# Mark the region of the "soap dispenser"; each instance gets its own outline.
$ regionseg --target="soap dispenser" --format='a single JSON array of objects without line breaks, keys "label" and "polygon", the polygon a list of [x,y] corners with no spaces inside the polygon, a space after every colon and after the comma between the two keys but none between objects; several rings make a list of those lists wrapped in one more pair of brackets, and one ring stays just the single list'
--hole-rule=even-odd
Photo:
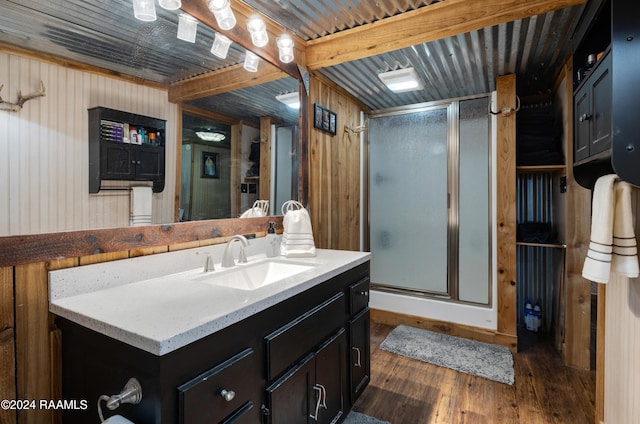
[{"label": "soap dispenser", "polygon": [[279,247],[278,238],[275,227],[275,222],[271,221],[268,224],[268,228],[266,237],[267,241],[267,251],[266,253],[267,257],[275,257],[279,255]]}]

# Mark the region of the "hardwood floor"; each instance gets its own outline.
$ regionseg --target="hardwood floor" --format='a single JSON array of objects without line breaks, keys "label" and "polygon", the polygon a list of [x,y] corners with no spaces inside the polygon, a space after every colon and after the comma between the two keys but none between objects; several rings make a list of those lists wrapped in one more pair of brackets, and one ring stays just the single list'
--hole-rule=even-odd
[{"label": "hardwood floor", "polygon": [[564,366],[559,355],[544,335],[524,332],[519,338],[521,351],[514,355],[515,384],[511,386],[447,369],[380,350],[379,346],[394,326],[379,324],[371,321],[371,381],[355,405],[354,410],[394,424],[422,424],[439,423],[446,424],[471,423],[547,424],[551,423],[594,424],[595,388],[595,372],[574,369]]}]

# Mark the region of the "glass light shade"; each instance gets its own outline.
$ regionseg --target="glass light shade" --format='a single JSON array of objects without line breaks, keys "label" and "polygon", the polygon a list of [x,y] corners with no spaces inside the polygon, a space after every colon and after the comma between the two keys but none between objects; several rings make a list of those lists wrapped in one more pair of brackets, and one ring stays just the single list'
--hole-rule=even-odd
[{"label": "glass light shade", "polygon": [[259,47],[263,47],[268,44],[269,39],[268,34],[266,30],[266,25],[264,21],[257,15],[253,15],[248,19],[247,24],[247,28],[251,35],[252,42],[255,46]]},{"label": "glass light shade", "polygon": [[250,72],[258,72],[259,57],[253,53],[247,50],[246,54],[243,67],[244,67],[244,69]]},{"label": "glass light shade", "polygon": [[209,9],[213,12],[215,18],[218,24],[222,30],[229,30],[233,28],[236,24],[236,19],[231,8],[229,0],[209,0],[207,4]]},{"label": "glass light shade", "polygon": [[293,61],[294,57],[293,46],[294,46],[293,39],[287,34],[283,34],[276,40],[279,51],[279,58],[281,62],[285,63],[289,63]]},{"label": "glass light shade", "polygon": [[147,22],[155,21],[157,19],[154,0],[133,0],[134,15],[136,19]]},{"label": "glass light shade", "polygon": [[159,5],[163,8],[167,10],[176,10],[180,8],[181,6],[181,0],[159,0]]},{"label": "glass light shade", "polygon": [[211,53],[220,58],[225,59],[228,53],[228,51],[232,42],[230,39],[223,35],[216,33],[213,44],[211,49]]},{"label": "glass light shade", "polygon": [[179,15],[177,38],[189,42],[194,43],[196,39],[198,21],[194,18],[188,14],[184,13]]}]

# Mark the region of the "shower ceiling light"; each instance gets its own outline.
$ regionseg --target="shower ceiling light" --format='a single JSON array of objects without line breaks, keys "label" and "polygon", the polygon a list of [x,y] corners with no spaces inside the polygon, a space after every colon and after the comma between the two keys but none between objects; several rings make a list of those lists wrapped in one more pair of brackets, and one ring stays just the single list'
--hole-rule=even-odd
[{"label": "shower ceiling light", "polygon": [[231,8],[229,0],[208,0],[207,4],[209,9],[213,12],[215,18],[218,24],[222,30],[229,30],[233,28],[236,24],[236,19]]},{"label": "shower ceiling light", "polygon": [[225,140],[225,134],[216,132],[204,131],[196,131],[196,135],[203,141],[218,142]]},{"label": "shower ceiling light", "polygon": [[299,92],[290,92],[292,93],[288,93],[277,95],[276,98],[277,100],[285,104],[290,108],[295,109],[299,109],[300,107]]},{"label": "shower ceiling light", "polygon": [[419,90],[424,88],[423,84],[416,72],[414,68],[404,68],[406,69],[401,69],[378,74],[379,77],[384,84],[392,91],[398,93]]}]

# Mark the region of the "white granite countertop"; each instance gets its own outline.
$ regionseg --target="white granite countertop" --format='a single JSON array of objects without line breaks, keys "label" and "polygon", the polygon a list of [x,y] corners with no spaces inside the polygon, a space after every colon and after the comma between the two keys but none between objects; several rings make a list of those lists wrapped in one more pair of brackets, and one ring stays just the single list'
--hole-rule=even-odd
[{"label": "white granite countertop", "polygon": [[[187,345],[291,297],[368,260],[370,253],[318,249],[315,258],[287,258],[286,262],[310,265],[309,269],[253,291],[212,284],[193,277],[201,275],[206,255],[213,256],[216,268],[211,274],[224,272],[219,265],[223,245],[189,251],[174,252],[49,272],[51,312],[88,328],[156,355],[163,355]],[[264,254],[253,254],[247,249],[249,265],[266,259]]]}]

